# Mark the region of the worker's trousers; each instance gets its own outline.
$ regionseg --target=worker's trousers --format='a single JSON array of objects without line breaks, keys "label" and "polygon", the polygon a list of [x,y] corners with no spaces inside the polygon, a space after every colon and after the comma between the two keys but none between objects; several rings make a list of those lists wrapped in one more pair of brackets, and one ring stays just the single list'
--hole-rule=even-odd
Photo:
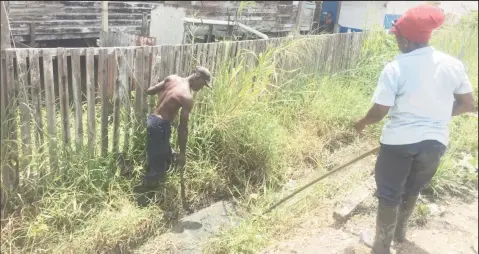
[{"label": "worker's trousers", "polygon": [[427,186],[437,171],[440,161],[446,150],[446,146],[439,142],[434,140],[427,140],[419,143],[404,145],[386,145],[382,144],[380,149],[375,168],[375,177],[377,188],[376,196],[378,197],[379,201],[388,206],[396,206],[400,203],[404,195],[410,196],[419,194],[420,190]]}]

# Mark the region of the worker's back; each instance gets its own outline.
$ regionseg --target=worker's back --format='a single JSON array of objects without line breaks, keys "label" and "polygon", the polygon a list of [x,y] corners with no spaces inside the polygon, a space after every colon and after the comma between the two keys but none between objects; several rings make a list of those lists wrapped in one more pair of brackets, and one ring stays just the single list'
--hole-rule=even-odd
[{"label": "worker's back", "polygon": [[388,101],[388,96],[395,95],[394,105],[386,105],[391,107],[389,114],[391,118],[384,127],[382,140],[383,144],[408,144],[420,142],[426,140],[436,140],[447,145],[449,138],[448,124],[451,118],[455,93],[465,93],[464,89],[470,89],[469,81],[462,63],[453,57],[435,50],[431,47],[424,47],[396,57],[394,61],[388,64],[383,72],[379,81],[384,83],[383,89],[376,91],[375,97]]}]

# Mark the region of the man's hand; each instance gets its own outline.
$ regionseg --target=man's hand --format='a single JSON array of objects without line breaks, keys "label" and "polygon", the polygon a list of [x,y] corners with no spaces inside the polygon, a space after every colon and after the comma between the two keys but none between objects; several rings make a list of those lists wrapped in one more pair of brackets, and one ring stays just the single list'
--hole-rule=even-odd
[{"label": "man's hand", "polygon": [[465,94],[454,94],[455,100],[454,104],[453,105],[453,109],[452,116],[457,116],[466,113],[470,112],[474,112],[476,105],[475,99],[474,98],[473,93],[467,93]]},{"label": "man's hand", "polygon": [[355,130],[359,133],[360,133],[365,129],[366,125],[363,120],[364,119],[360,119],[356,121],[354,125]]},{"label": "man's hand", "polygon": [[368,125],[374,124],[381,121],[387,114],[390,108],[389,106],[386,106],[378,104],[374,104],[370,109],[364,118],[362,118],[359,120],[355,122],[354,127],[355,128],[357,132],[361,133],[365,128]]}]

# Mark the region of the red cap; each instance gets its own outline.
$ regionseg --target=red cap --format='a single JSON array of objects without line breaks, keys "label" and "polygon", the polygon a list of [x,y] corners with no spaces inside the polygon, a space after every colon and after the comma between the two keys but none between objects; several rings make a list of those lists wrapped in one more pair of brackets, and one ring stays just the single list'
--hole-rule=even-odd
[{"label": "red cap", "polygon": [[396,21],[391,31],[392,33],[397,34],[397,33],[408,40],[415,43],[427,43],[431,36],[433,30],[441,26],[445,20],[445,16],[443,12],[439,8],[429,5],[424,4],[413,8],[409,10]]}]

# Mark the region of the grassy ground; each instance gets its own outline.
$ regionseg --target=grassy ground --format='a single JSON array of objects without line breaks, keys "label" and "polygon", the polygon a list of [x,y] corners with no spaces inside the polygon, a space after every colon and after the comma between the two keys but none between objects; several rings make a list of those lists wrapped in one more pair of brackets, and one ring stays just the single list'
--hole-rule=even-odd
[{"label": "grassy ground", "polygon": [[[329,157],[335,150],[362,140],[377,140],[381,125],[367,129],[361,140],[352,128],[352,121],[363,115],[370,105],[370,99],[381,68],[397,53],[394,38],[374,33],[363,47],[360,62],[349,70],[332,76],[308,73],[301,68],[292,74],[284,74],[278,67],[275,57],[279,54],[290,55],[289,61],[296,62],[311,58],[311,49],[316,46],[299,42],[268,50],[259,57],[259,65],[252,69],[230,69],[227,62],[216,76],[214,90],[198,94],[196,106],[190,124],[186,173],[187,202],[196,210],[216,200],[233,196],[241,202],[248,203],[251,196],[260,196],[254,205],[258,211],[271,202],[271,196],[287,179],[296,178],[304,172],[331,167]],[[127,250],[154,234],[161,233],[166,222],[163,218],[163,211],[178,213],[181,208],[178,173],[171,173],[165,187],[157,192],[163,204],[140,208],[136,206],[132,188],[138,181],[144,158],[144,148],[141,144],[128,152],[135,155],[133,175],[128,177],[123,176],[113,157],[94,158],[87,152],[74,152],[58,147],[59,167],[54,173],[48,167],[46,155],[37,153],[22,172],[46,172],[42,177],[31,177],[23,184],[10,205],[14,213],[2,221],[2,250],[11,253],[68,253],[117,252]],[[454,165],[468,153],[477,164],[477,119],[463,116],[454,119],[451,128],[451,147],[431,188],[437,196],[460,186],[477,186],[477,175]],[[270,226],[282,221],[274,217],[269,221],[254,223],[247,220],[238,228],[223,232],[206,247],[209,253],[242,252],[251,253],[265,246],[276,231]],[[461,24],[461,30],[456,27],[443,32],[433,44],[438,48],[457,56],[465,36],[472,34],[471,40],[466,41],[464,60],[477,94],[477,26],[471,29],[468,24]],[[132,133],[136,140],[145,140],[144,130]],[[326,186],[319,186],[318,192],[324,194],[330,193]],[[263,237],[255,237],[259,231]]]}]

